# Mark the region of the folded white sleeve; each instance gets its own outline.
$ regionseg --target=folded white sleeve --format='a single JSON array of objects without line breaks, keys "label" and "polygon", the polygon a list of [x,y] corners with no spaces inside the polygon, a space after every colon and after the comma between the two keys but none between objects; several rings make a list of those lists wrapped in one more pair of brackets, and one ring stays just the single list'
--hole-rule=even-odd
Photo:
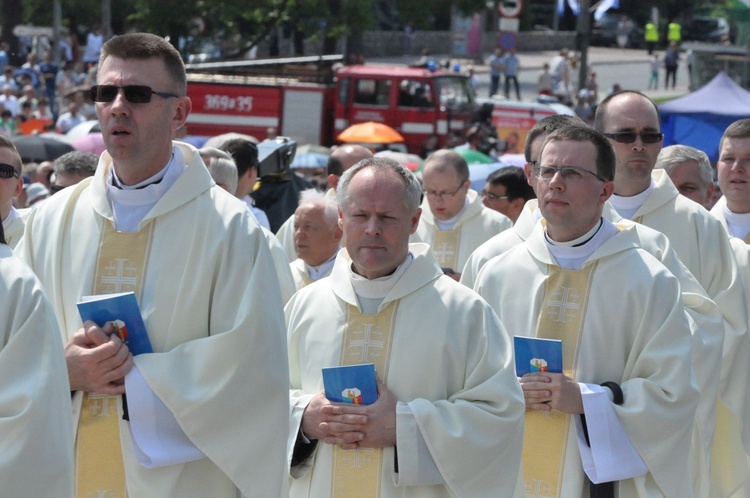
[{"label": "folded white sleeve", "polygon": [[396,410],[397,414],[397,440],[398,472],[394,477],[394,485],[399,486],[431,485],[444,484],[444,478],[437,467],[415,418],[412,408],[408,403],[398,402]]},{"label": "folded white sleeve", "polygon": [[161,401],[150,388],[135,366],[125,377],[125,381],[130,422],[130,433],[138,463],[142,466],[148,468],[154,468],[185,463],[205,458],[204,454],[196,447],[182,430],[172,413]]},{"label": "folded white sleeve", "polygon": [[627,479],[643,475],[648,472],[648,468],[627,437],[617,417],[607,391],[599,385],[579,383],[581,391],[590,445],[586,441],[580,417],[575,416],[576,424],[578,445],[585,472],[591,481],[596,484]]}]

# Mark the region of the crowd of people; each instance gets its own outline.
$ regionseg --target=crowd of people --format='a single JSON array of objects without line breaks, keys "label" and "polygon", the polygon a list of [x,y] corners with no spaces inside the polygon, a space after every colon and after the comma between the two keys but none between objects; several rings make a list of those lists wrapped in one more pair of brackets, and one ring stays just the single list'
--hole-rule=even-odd
[{"label": "crowd of people", "polygon": [[[705,154],[685,146],[663,148],[658,108],[645,94],[627,89],[603,98],[589,124],[574,116],[553,115],[537,122],[526,137],[523,168],[504,168],[489,176],[481,192],[472,191],[467,162],[456,150],[438,149],[427,157],[419,179],[403,165],[357,144],[337,147],[328,160],[328,191],[302,191],[295,213],[274,233],[263,227],[249,197],[258,178],[258,147],[242,137],[200,150],[174,139],[192,111],[181,56],[164,38],[134,32],[103,43],[92,95],[107,149],[99,158],[77,154],[26,169],[11,140],[0,136],[0,287],[4,292],[0,370],[7,378],[0,399],[6,447],[0,466],[4,493],[9,496],[268,497],[514,497],[518,496],[721,497],[750,495],[750,345],[747,288],[750,284],[750,119],[729,125],[719,145],[718,181],[724,196],[708,211],[713,176]],[[134,354],[114,322],[81,321],[77,304],[88,297],[131,292],[136,297],[153,353]],[[373,363],[377,400],[370,404],[332,402],[325,391],[324,369]],[[560,371],[542,366],[547,357],[532,357],[533,370],[520,376],[514,336],[560,342]],[[56,191],[35,209],[17,209],[12,203],[24,193],[24,174]]]},{"label": "crowd of people", "polygon": [[[77,46],[63,37],[58,52],[58,65],[52,44],[39,42],[22,47],[24,62],[17,67],[11,64],[10,48],[7,42],[0,43],[0,66],[2,70],[0,81],[0,134],[11,136],[34,131],[57,131],[63,134],[81,122],[96,118],[93,104],[88,98],[87,89],[95,83],[98,58],[104,38],[96,25],[88,35],[85,50],[79,53]],[[31,127],[27,130],[23,124],[32,120]]]}]

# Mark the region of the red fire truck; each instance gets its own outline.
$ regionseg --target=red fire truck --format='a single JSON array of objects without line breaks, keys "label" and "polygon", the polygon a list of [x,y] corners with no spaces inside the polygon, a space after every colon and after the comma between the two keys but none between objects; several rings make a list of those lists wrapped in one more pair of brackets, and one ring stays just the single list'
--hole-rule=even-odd
[{"label": "red fire truck", "polygon": [[239,132],[265,139],[267,128],[274,127],[280,135],[291,137],[299,143],[333,145],[339,133],[352,124],[369,121],[385,123],[401,133],[409,152],[418,153],[429,136],[436,135],[442,147],[450,133],[461,134],[469,125],[476,110],[474,94],[468,77],[460,73],[402,66],[366,65],[344,66],[342,55],[277,59],[266,61],[238,61],[187,65],[188,79],[188,94],[194,106],[188,120],[188,133],[196,135],[215,135],[228,132]]}]

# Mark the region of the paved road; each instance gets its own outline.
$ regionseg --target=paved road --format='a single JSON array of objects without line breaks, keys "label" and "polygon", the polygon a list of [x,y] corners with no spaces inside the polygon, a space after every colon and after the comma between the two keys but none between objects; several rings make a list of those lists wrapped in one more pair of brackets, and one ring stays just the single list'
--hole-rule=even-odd
[{"label": "paved road", "polygon": [[[650,68],[650,58],[645,50],[622,50],[615,48],[591,47],[589,51],[589,64],[597,74],[600,98],[604,96],[614,83],[619,83],[623,88],[643,91],[652,98],[661,100],[688,94],[688,77],[686,68],[681,65],[678,71],[676,89],[663,90],[664,77],[663,69],[660,74],[660,86],[658,90],[647,90]],[[544,63],[550,61],[555,54],[553,50],[538,52],[518,52],[522,70],[519,74],[522,100],[531,101],[536,97],[536,82]],[[486,96],[489,89],[489,70],[487,65],[475,65],[475,72],[480,80],[479,96]],[[368,60],[368,63],[382,63],[389,64],[414,62],[416,57],[411,58],[384,58]],[[447,60],[448,56],[435,55],[436,60]],[[472,61],[460,61],[464,68]]]}]

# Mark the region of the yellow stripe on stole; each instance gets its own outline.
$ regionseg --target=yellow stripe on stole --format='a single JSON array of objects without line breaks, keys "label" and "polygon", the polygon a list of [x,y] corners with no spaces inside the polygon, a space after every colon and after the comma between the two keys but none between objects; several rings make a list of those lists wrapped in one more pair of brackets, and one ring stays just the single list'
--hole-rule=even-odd
[{"label": "yellow stripe on stole", "polygon": [[750,244],[750,233],[748,233],[743,240],[746,244]]},{"label": "yellow stripe on stole", "polygon": [[[127,498],[125,472],[121,448],[119,422],[120,416],[119,401],[120,397],[85,393],[77,433],[75,456],[76,474],[76,497],[81,498]],[[134,292],[140,302],[153,233],[154,223],[135,233],[116,232],[109,222],[105,222],[97,256],[92,295],[128,292]]]},{"label": "yellow stripe on stole", "polygon": [[[589,298],[590,283],[597,263],[578,271],[561,269],[556,266],[548,265],[548,275],[545,285],[545,296],[537,321],[536,337],[561,340],[563,353],[563,371],[567,376],[574,378],[583,325]],[[561,497],[562,483],[571,417],[561,412],[547,412],[535,410],[526,412],[522,462],[523,466],[525,495],[529,497]]]},{"label": "yellow stripe on stole", "polygon": [[[353,365],[367,363],[374,363],[376,371],[382,380],[386,383],[392,342],[394,325],[399,301],[390,303],[376,315],[364,315],[355,307],[348,304],[345,328],[342,340],[341,365]],[[333,450],[332,483],[331,498],[349,498],[355,496],[359,498],[376,498],[380,496],[380,486],[383,463],[383,449],[367,448],[345,451],[334,445]]]},{"label": "yellow stripe on stole", "polygon": [[432,242],[432,251],[441,268],[449,268],[457,272],[462,271],[462,268],[457,268],[459,244],[461,227],[459,226],[450,231],[446,231],[435,229]]}]

